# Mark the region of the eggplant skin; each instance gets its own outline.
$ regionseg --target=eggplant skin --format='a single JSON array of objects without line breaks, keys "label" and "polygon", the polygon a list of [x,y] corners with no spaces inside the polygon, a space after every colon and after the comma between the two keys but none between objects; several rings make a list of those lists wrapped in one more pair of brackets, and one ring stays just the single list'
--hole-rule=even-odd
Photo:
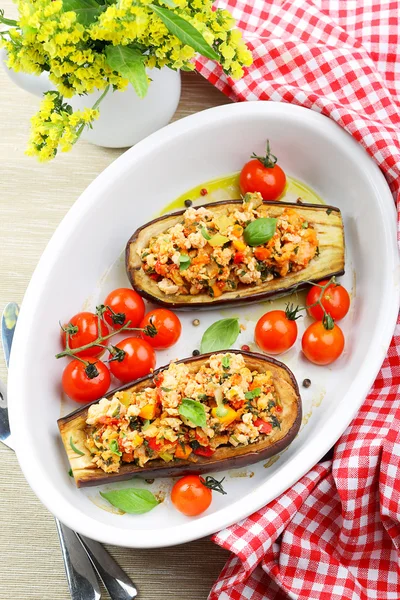
[{"label": "eggplant skin", "polygon": [[[271,435],[263,435],[257,443],[236,447],[220,446],[211,457],[196,456],[196,462],[180,459],[167,463],[160,459],[151,460],[143,468],[130,463],[122,463],[119,473],[106,473],[92,462],[90,453],[84,444],[86,437],[85,431],[88,408],[97,401],[91,403],[58,420],[59,429],[77,487],[95,486],[124,480],[140,475],[146,478],[181,476],[189,474],[201,474],[246,466],[269,458],[285,449],[295,438],[301,425],[302,413],[301,397],[296,379],[287,366],[271,357],[255,353],[245,352],[238,350],[226,350],[230,353],[243,354],[247,368],[261,372],[272,371],[274,384],[282,402],[283,408],[281,415],[282,422],[280,430],[274,429]],[[156,370],[153,374],[121,387],[107,394],[107,398],[112,397],[115,392],[129,389],[137,392],[147,387],[154,387],[153,378],[168,366]],[[194,374],[200,367],[214,352],[177,361],[187,364]],[[74,444],[84,455],[79,455],[72,450],[70,443],[71,436]]]},{"label": "eggplant skin", "polygon": [[[219,306],[253,303],[285,295],[305,287],[308,282],[315,282],[344,274],[345,262],[345,245],[343,221],[340,209],[332,206],[303,203],[302,204],[283,202],[265,202],[257,210],[268,211],[268,216],[275,217],[279,216],[285,208],[293,208],[314,226],[319,240],[319,256],[311,260],[308,266],[303,270],[254,285],[242,285],[236,290],[225,292],[219,297],[215,299],[204,293],[196,295],[167,295],[160,290],[156,282],[143,271],[139,252],[148,245],[149,240],[177,223],[186,209],[157,218],[137,229],[126,244],[125,261],[127,275],[132,286],[142,297],[161,306],[184,310],[212,308]],[[236,208],[242,205],[242,200],[231,200],[207,204],[203,206],[219,215],[224,213],[228,207]]]}]

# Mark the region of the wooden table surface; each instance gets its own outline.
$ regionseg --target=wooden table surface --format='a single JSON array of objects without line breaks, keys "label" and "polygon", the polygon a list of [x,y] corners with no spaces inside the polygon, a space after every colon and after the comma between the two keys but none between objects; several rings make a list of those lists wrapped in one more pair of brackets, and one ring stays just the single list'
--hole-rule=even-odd
[{"label": "wooden table surface", "polygon": [[[52,163],[42,164],[24,155],[29,127],[29,118],[37,110],[39,99],[27,94],[13,85],[0,68],[0,168],[1,180],[0,203],[0,311],[8,301],[21,302],[32,273],[48,241],[64,215],[86,187],[102,171],[123,151],[103,149],[80,141],[71,153],[60,155]],[[51,514],[42,506],[25,481],[13,452],[0,443],[0,600],[68,600],[69,596],[57,534]],[[227,557],[227,553],[206,539],[180,546],[157,550],[132,550],[115,547],[107,548],[137,585],[143,600],[170,598],[177,600],[204,600]],[[225,97],[197,74],[184,73],[182,77],[182,97],[174,120],[204,109],[229,102]],[[3,0],[2,5],[8,15],[15,13],[10,0]],[[0,363],[0,376],[4,382],[7,376],[2,353]]]}]

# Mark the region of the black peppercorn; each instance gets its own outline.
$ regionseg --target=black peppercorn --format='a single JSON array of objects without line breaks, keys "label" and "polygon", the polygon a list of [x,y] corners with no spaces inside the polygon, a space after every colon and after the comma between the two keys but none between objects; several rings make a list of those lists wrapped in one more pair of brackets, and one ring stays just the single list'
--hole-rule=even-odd
[{"label": "black peppercorn", "polygon": [[200,355],[200,351],[198,349],[194,349],[196,350],[193,350],[192,354],[193,356],[197,356]]},{"label": "black peppercorn", "polygon": [[184,205],[187,207],[188,207],[192,206],[193,202],[191,201],[193,200],[187,199],[184,201]]},{"label": "black peppercorn", "polygon": [[303,380],[303,387],[308,388],[311,386],[311,380],[307,378]]}]

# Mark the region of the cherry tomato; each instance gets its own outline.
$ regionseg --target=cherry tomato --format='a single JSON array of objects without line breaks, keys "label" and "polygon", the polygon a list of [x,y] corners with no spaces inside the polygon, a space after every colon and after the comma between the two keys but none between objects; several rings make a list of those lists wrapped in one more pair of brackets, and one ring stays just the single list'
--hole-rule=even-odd
[{"label": "cherry tomato", "polygon": [[302,338],[302,349],[307,359],[316,364],[321,365],[327,365],[333,363],[342,353],[344,348],[345,342],[344,336],[342,331],[338,325],[334,324],[331,329],[326,329],[322,321],[316,321],[309,326],[305,331]]},{"label": "cherry tomato", "polygon": [[[338,321],[344,318],[348,312],[350,305],[350,297],[346,289],[341,285],[337,283],[331,283],[325,290],[322,295],[321,302],[327,313],[336,321]],[[310,305],[314,304],[320,299],[321,293],[321,288],[317,286],[312,286],[307,294],[306,303],[308,314],[316,320],[323,320],[324,314],[322,307],[318,305],[308,308]],[[327,284],[329,280],[324,280],[318,284],[323,286]]]},{"label": "cherry tomato", "polygon": [[282,193],[286,184],[286,175],[279,165],[276,164],[277,160],[275,156],[271,154],[269,146],[269,141],[267,141],[266,157],[257,156],[253,154],[252,159],[244,165],[241,172],[239,181],[242,194],[250,192],[259,192],[262,196],[264,200],[271,201],[276,200]]},{"label": "cherry tomato", "polygon": [[178,317],[174,313],[167,309],[160,308],[151,311],[145,315],[140,324],[140,328],[144,328],[153,325],[157,331],[156,335],[152,337],[143,332],[141,334],[142,338],[148,342],[152,346],[156,349],[163,349],[168,348],[176,343],[181,334],[181,323]]},{"label": "cherry tomato", "polygon": [[280,310],[274,310],[268,312],[260,318],[255,327],[255,343],[265,352],[271,354],[280,354],[292,347],[296,340],[298,332],[296,320],[297,316],[297,309],[291,309],[288,307],[286,311]]},{"label": "cherry tomato", "polygon": [[114,329],[119,329],[129,321],[130,321],[130,327],[138,327],[138,326],[144,315],[145,309],[144,301],[138,293],[132,289],[126,288],[118,288],[109,293],[104,302],[104,306],[108,306],[112,309],[113,313],[109,310],[104,313],[104,317],[108,324]]},{"label": "cherry tomato", "polygon": [[202,513],[210,506],[212,499],[212,491],[202,483],[198,475],[188,475],[177,481],[174,485],[171,492],[171,499],[176,509],[187,516],[196,516]]},{"label": "cherry tomato", "polygon": [[127,383],[133,381],[149,374],[155,366],[156,362],[156,357],[153,347],[147,342],[139,338],[129,337],[116,344],[116,348],[123,351],[121,354],[121,360],[117,359],[113,360],[109,363],[112,374],[123,383]]},{"label": "cherry tomato", "polygon": [[[69,345],[72,350],[90,343],[96,340],[99,334],[98,329],[98,317],[94,313],[88,312],[81,312],[72,317],[68,324],[64,324],[64,329],[66,328],[71,331],[69,338]],[[93,347],[75,354],[79,357],[98,357],[105,351],[97,346]],[[100,323],[101,335],[104,336],[108,334],[109,330],[106,324],[101,319]],[[65,348],[66,340],[66,333],[62,329],[61,334],[62,342]],[[104,345],[108,344],[106,340],[103,344]]]},{"label": "cherry tomato", "polygon": [[100,398],[104,396],[109,388],[110,384],[110,373],[106,365],[101,361],[88,357],[84,358],[90,365],[85,365],[82,361],[75,359],[68,363],[62,375],[62,386],[64,391],[69,397],[77,402],[86,403]]}]

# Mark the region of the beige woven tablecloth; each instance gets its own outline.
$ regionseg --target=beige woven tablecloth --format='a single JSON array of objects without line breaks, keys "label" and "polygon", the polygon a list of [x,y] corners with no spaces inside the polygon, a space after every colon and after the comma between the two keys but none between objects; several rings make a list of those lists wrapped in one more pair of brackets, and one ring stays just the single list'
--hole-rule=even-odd
[{"label": "beige woven tablecloth", "polygon": [[[0,68],[0,311],[8,301],[21,302],[30,277],[51,235],[73,202],[94,178],[122,152],[104,149],[80,142],[71,153],[59,156],[54,162],[43,165],[24,155],[29,126],[29,118],[37,108],[39,100],[16,88]],[[54,520],[29,488],[20,470],[14,453],[0,443],[0,600],[68,600],[69,596]],[[142,599],[149,600],[172,598],[179,600],[200,600],[205,599],[226,558],[226,553],[206,539],[182,546],[158,550],[130,550],[114,547],[107,548],[137,585]],[[227,99],[210,85],[195,74],[184,74],[182,96],[175,119],[215,105],[226,103]],[[10,15],[15,13],[11,0],[2,0],[1,7]],[[7,376],[2,353],[0,363],[0,375],[4,382]]]}]

